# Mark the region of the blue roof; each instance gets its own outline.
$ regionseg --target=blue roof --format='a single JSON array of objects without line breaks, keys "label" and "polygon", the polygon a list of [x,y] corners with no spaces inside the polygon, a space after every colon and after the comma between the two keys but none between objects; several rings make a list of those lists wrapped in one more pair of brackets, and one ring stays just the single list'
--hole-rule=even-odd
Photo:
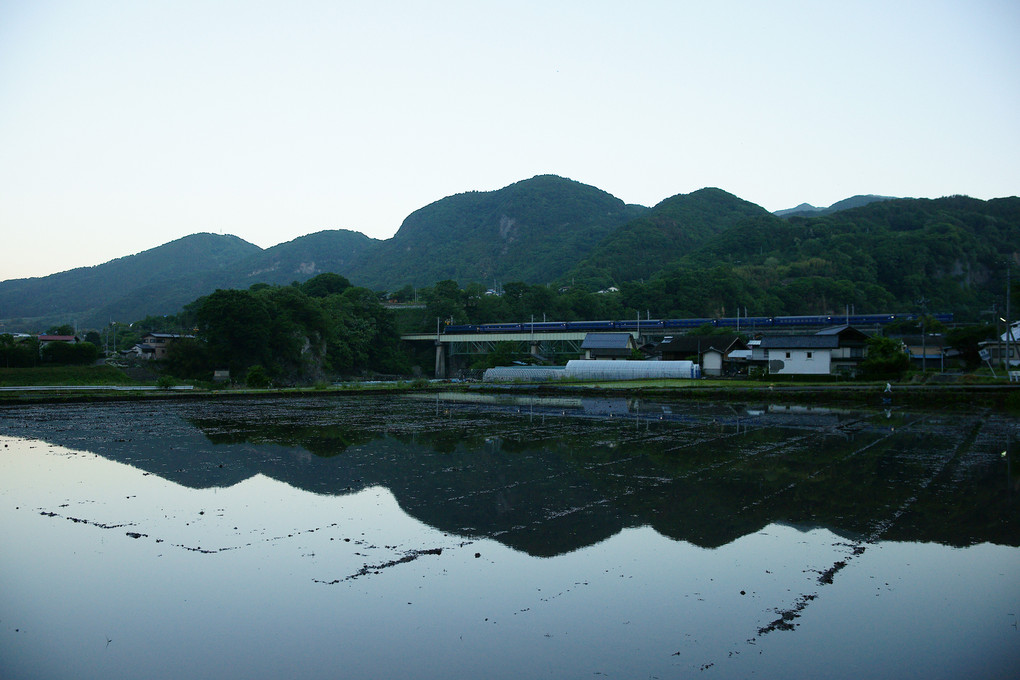
[{"label": "blue roof", "polygon": [[632,336],[628,333],[588,333],[585,338],[582,344],[582,349],[626,349],[631,346]]}]

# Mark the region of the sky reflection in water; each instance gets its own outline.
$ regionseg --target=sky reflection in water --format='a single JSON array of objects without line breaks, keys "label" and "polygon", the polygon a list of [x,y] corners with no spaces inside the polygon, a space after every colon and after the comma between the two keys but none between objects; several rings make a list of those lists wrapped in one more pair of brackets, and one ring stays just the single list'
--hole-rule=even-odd
[{"label": "sky reflection in water", "polygon": [[427,399],[323,399],[167,405],[160,414],[134,404],[0,410],[0,674],[4,677],[339,677],[679,677],[705,669],[706,677],[774,676],[1005,677],[1019,659],[1020,582],[1014,420],[994,414],[891,414],[719,405],[669,405],[611,400],[479,400],[470,404]]}]

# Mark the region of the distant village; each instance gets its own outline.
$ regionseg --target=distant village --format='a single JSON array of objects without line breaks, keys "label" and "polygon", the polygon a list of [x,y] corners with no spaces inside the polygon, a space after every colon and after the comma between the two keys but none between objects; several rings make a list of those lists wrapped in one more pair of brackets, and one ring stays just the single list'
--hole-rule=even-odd
[{"label": "distant village", "polygon": [[[951,374],[965,368],[961,350],[948,344],[944,332],[883,336],[874,326],[861,328],[846,322],[809,330],[785,328],[765,333],[754,330],[702,333],[705,327],[672,334],[658,322],[638,322],[549,322],[471,326],[446,326],[437,334],[412,334],[401,337],[409,343],[426,341],[436,346],[435,378],[480,378],[486,381],[544,381],[564,378],[602,380],[671,378],[782,377],[788,376],[861,378],[872,377],[866,369],[878,338],[903,362],[902,369]],[[1020,381],[1020,322],[1015,322],[1010,331],[977,343],[980,359],[992,374]],[[192,334],[148,332],[130,346],[100,354],[95,362],[117,361],[158,362],[167,358],[170,346],[181,340],[196,340]],[[85,341],[77,334],[14,334],[6,334],[9,343],[37,342],[41,356],[59,356],[55,346],[74,346]],[[491,351],[498,344],[515,344],[518,357],[486,370],[469,370],[470,360]],[[215,381],[230,380],[228,370],[215,371]],[[609,325],[631,328],[625,332],[607,329]]]}]

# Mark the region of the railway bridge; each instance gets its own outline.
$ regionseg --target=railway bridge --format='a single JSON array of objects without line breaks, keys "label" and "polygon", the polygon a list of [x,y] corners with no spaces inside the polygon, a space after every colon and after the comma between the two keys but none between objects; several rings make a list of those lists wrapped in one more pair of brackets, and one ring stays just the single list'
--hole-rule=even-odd
[{"label": "railway bridge", "polygon": [[[842,324],[852,325],[863,331],[876,331],[886,324],[898,320],[917,319],[917,314],[883,314],[847,315],[788,316],[784,317],[736,317],[712,319],[635,319],[623,321],[595,321],[498,323],[443,326],[437,322],[437,332],[404,334],[400,339],[415,343],[433,343],[435,347],[435,377],[447,378],[451,371],[463,370],[471,358],[493,353],[501,343],[511,343],[514,354],[529,354],[541,360],[556,363],[577,358],[582,354],[581,346],[588,333],[599,332],[630,333],[638,346],[667,336],[683,334],[707,325],[731,330],[736,333],[775,335],[809,333],[824,327]],[[934,314],[935,318],[944,323],[952,323],[953,314]]]},{"label": "railway bridge", "polygon": [[[588,332],[582,331],[537,331],[531,332],[512,331],[493,333],[482,333],[476,332],[411,334],[403,335],[401,340],[420,343],[433,342],[436,348],[435,377],[440,378],[448,377],[450,371],[464,368],[472,359],[495,352],[500,343],[512,343],[512,351],[516,354],[529,354],[539,359],[557,363],[561,360],[578,358],[582,353],[581,346]],[[638,333],[632,332],[633,337],[638,338]]]}]

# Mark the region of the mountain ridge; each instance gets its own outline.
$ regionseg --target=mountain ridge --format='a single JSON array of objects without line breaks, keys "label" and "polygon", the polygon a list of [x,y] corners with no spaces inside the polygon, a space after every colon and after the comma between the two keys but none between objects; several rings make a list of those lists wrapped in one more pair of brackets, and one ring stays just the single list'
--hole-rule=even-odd
[{"label": "mountain ridge", "polygon": [[890,200],[895,200],[896,197],[869,194],[867,195],[857,195],[838,201],[827,207],[817,207],[805,202],[793,208],[774,211],[772,214],[778,217],[807,216],[820,216],[858,207],[874,202]]},{"label": "mountain ridge", "polygon": [[[598,188],[554,175],[539,175],[494,191],[467,192],[442,198],[411,213],[391,239],[380,240],[352,230],[322,230],[264,249],[235,236],[199,233],[102,264],[29,279],[0,281],[0,319],[8,330],[30,330],[73,321],[84,327],[174,313],[186,304],[219,288],[247,288],[256,283],[283,285],[333,271],[362,286],[393,291],[403,286],[429,286],[448,278],[462,284],[522,281],[535,284],[577,285],[590,291],[631,281],[649,281],[670,272],[701,270],[716,265],[774,269],[795,277],[835,277],[841,284],[831,296],[848,297],[850,288],[859,287],[855,300],[875,293],[874,301],[923,297],[977,304],[979,287],[988,287],[997,252],[1015,254],[1020,226],[1020,199],[895,199],[871,196],[853,197],[832,205],[841,209],[822,215],[777,215],[721,189],[710,187],[666,198],[651,208],[628,204]],[[750,273],[749,285],[774,286],[774,277]]]}]

